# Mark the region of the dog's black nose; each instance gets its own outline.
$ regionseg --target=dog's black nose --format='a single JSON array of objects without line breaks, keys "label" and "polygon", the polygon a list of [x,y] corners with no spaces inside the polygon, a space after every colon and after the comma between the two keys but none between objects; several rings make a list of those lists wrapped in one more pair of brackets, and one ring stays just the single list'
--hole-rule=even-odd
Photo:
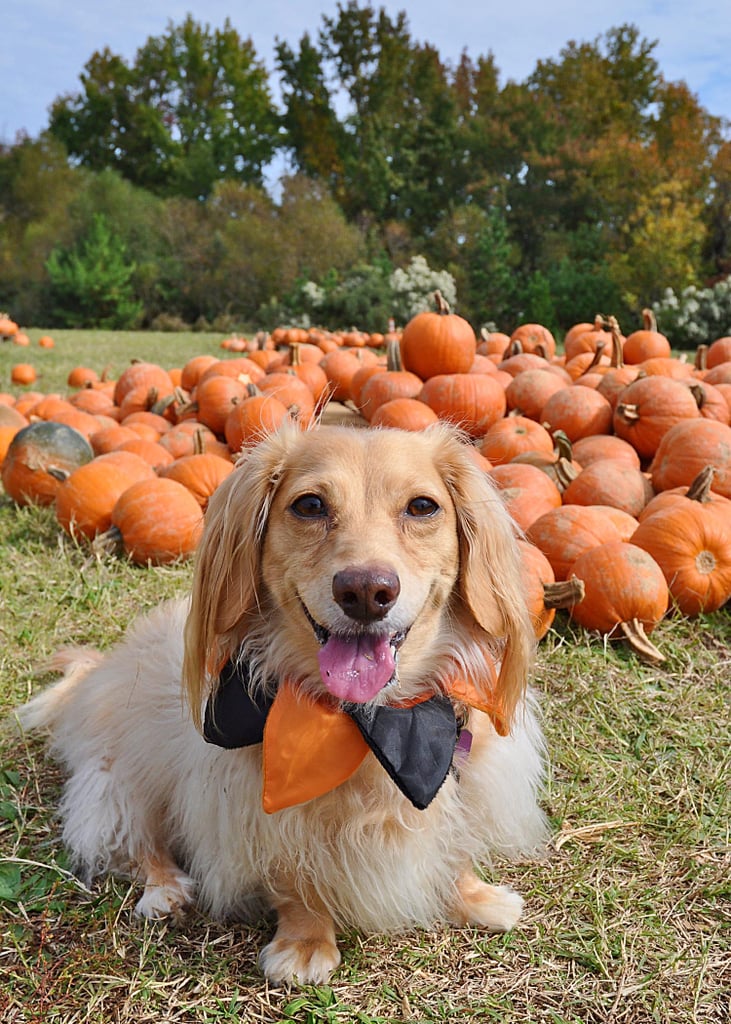
[{"label": "dog's black nose", "polygon": [[349,567],[335,574],[332,587],[333,595],[337,603],[350,618],[360,622],[371,622],[384,618],[395,603],[400,593],[400,582],[396,573],[389,569],[375,566]]}]

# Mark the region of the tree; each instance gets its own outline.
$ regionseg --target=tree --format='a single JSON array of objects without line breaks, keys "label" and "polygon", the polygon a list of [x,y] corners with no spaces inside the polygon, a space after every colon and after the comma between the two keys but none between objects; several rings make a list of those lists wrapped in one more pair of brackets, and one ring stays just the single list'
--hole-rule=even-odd
[{"label": "tree", "polygon": [[251,40],[242,40],[227,19],[221,31],[198,25],[190,15],[179,27],[170,23],[165,34],[148,39],[131,66],[107,49],[92,56],[81,75],[82,93],[58,98],[51,110],[50,131],[82,165],[98,170],[110,166],[133,182],[158,193],[187,195],[198,198],[209,195],[217,179],[228,178],[261,185],[264,166],[271,160],[277,144],[279,123],[270,93],[266,71],[258,61]]},{"label": "tree", "polygon": [[134,299],[132,282],[135,266],[127,260],[124,244],[110,230],[103,215],[97,214],[87,235],[73,248],[57,248],[52,251],[46,263],[55,302],[55,322],[67,327],[97,327],[111,329],[123,329],[135,326],[142,312],[142,304]]}]

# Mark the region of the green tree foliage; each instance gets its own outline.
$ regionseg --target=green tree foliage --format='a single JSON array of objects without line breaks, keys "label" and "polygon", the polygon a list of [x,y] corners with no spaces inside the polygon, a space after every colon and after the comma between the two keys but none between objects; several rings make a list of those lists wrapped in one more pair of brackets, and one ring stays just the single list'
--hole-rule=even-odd
[{"label": "green tree foliage", "polygon": [[[276,66],[283,110],[275,110],[268,78],[251,45],[226,23],[221,31],[198,25],[190,16],[145,43],[130,64],[107,49],[94,54],[84,70],[78,95],[60,97],[52,107],[49,133],[0,150],[0,267],[7,304],[26,323],[51,316],[53,295],[47,263],[52,250],[76,251],[100,214],[112,238],[124,246],[135,301],[142,302],[146,324],[161,314],[209,324],[221,316],[246,322],[300,305],[311,316],[314,288],[331,297],[331,313],[350,320],[370,303],[377,322],[390,301],[383,267],[408,268],[420,254],[457,284],[457,309],[477,326],[490,322],[507,331],[520,319],[543,320],[559,330],[602,311],[628,323],[669,287],[676,293],[727,275],[731,269],[731,155],[727,125],[707,113],[683,82],[668,82],[660,70],[653,43],[631,25],[621,25],[590,41],[570,42],[552,59],[539,62],[525,82],[505,81],[490,53],[446,63],[432,44],[413,39],[406,14],[346,0],[294,46],[277,40]],[[292,172],[273,189],[264,188],[275,157]]]},{"label": "green tree foliage", "polygon": [[110,166],[135,184],[159,193],[203,197],[211,193],[215,181],[226,178],[257,184],[263,182],[263,168],[273,157],[280,123],[272,101],[266,71],[258,61],[251,40],[242,40],[227,19],[221,31],[200,26],[189,15],[180,26],[169,25],[166,34],[148,39],[131,66],[107,49],[93,55],[81,76],[82,92],[57,99],[51,110],[50,131],[82,165],[97,170]]},{"label": "green tree foliage", "polygon": [[134,298],[132,283],[135,266],[128,261],[124,242],[112,233],[104,217],[98,213],[94,218],[88,234],[73,248],[54,248],[46,263],[52,294],[54,322],[63,327],[98,327],[108,329],[125,329],[136,325],[142,312],[142,303]]}]

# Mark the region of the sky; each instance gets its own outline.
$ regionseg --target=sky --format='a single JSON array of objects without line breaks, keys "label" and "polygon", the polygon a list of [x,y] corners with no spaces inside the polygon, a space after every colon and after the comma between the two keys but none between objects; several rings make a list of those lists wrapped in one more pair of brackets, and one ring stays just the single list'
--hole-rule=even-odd
[{"label": "sky", "polygon": [[[731,120],[731,3],[727,0],[640,0],[615,0],[609,9],[577,0],[480,0],[451,4],[442,0],[370,0],[374,9],[385,8],[391,16],[405,10],[412,40],[434,45],[443,61],[456,63],[464,50],[474,59],[492,53],[504,81],[523,81],[541,60],[557,58],[568,41],[593,41],[609,29],[629,22],[637,26],[643,38],[658,42],[653,53],[666,80],[684,80],[708,112]],[[288,42],[294,49],[305,32],[316,38],[324,16],[335,16],[338,0],[228,0],[116,0],[77,0],[69,5],[54,0],[1,0],[0,33],[3,43],[2,78],[0,82],[0,142],[13,143],[20,131],[36,137],[48,124],[48,109],[57,96],[80,91],[79,75],[93,53],[106,47],[132,64],[137,51],[150,36],[163,35],[170,23],[180,24],[189,12],[199,24],[221,29],[227,16],[242,38],[251,38],[257,55],[270,73],[273,92],[276,87],[274,48],[277,39]]]}]

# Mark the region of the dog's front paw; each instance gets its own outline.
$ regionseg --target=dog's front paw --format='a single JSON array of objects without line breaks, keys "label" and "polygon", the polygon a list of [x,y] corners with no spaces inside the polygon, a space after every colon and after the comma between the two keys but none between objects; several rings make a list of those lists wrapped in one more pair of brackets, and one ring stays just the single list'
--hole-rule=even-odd
[{"label": "dog's front paw", "polygon": [[458,883],[459,898],[452,910],[452,918],[456,924],[471,925],[493,932],[504,932],[509,930],[517,923],[521,916],[524,902],[521,896],[510,887],[489,885],[472,874],[461,877]]},{"label": "dog's front paw", "polygon": [[331,974],[339,965],[341,958],[338,948],[335,944],[326,940],[306,939],[274,939],[260,952],[260,965],[267,979],[274,984],[287,984],[295,982],[302,984],[322,984],[328,981]]},{"label": "dog's front paw", "polygon": [[136,905],[135,911],[138,915],[154,920],[170,917],[181,917],[195,900],[196,886],[194,880],[180,870],[168,874],[165,880],[157,879],[146,883],[143,894]]}]

